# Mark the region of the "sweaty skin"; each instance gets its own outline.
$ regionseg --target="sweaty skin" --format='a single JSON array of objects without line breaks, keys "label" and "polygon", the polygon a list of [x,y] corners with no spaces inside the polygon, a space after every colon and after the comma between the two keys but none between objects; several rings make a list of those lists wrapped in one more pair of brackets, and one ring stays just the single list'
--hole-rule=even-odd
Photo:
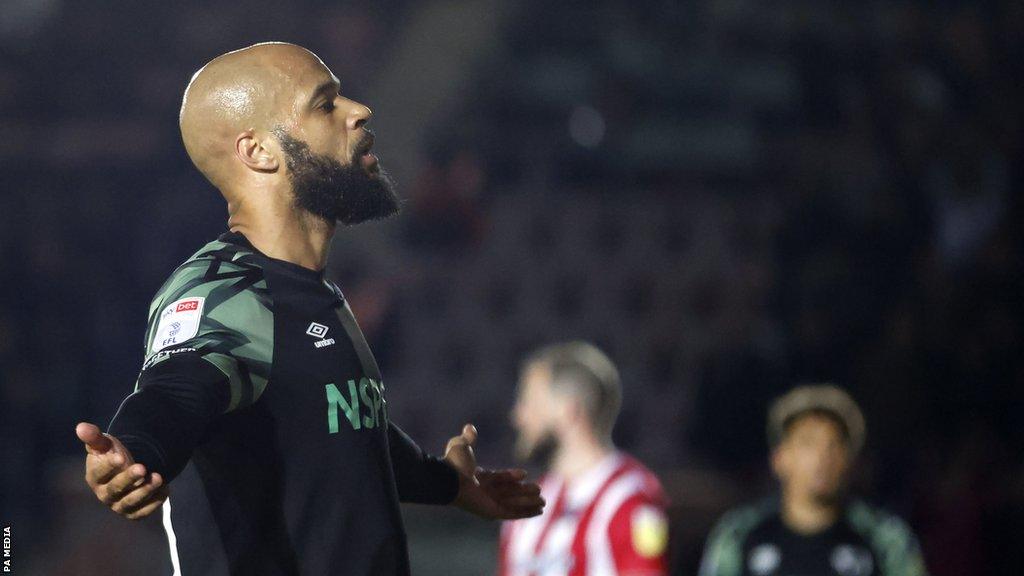
[{"label": "sweaty skin", "polygon": [[[219,56],[195,73],[186,89],[179,118],[183,142],[194,164],[228,201],[229,228],[244,235],[262,254],[318,271],[324,269],[336,224],[296,207],[285,154],[275,132],[280,130],[308,145],[312,154],[327,156],[346,166],[358,161],[369,176],[377,175],[376,158],[367,152],[372,139],[363,127],[373,114],[368,107],[342,96],[338,79],[316,55],[302,47],[285,43],[262,43]],[[83,422],[75,429],[86,450],[86,481],[97,497],[116,512],[133,520],[151,514],[168,496],[168,487],[158,473],[150,474],[115,437],[103,433],[96,425]],[[470,424],[447,444],[445,458],[459,473],[461,487],[453,505],[486,518],[512,519],[539,515],[544,504],[538,485],[526,482],[524,470],[485,470],[477,467],[473,446],[478,433]]]},{"label": "sweaty skin", "polygon": [[179,118],[183,142],[192,161],[228,201],[229,228],[245,235],[257,249],[274,258],[292,261],[314,270],[323,268],[335,225],[295,209],[283,152],[272,131],[279,128],[308,143],[313,153],[327,155],[348,166],[353,160],[353,153],[366,136],[363,127],[373,114],[366,106],[339,95],[340,81],[316,55],[301,47],[283,43],[264,43],[224,54],[197,71],[186,90]]},{"label": "sweaty skin", "polygon": [[179,118],[182,137],[187,151],[193,162],[212,183],[226,193],[231,191],[239,177],[231,163],[236,135],[246,130],[267,131],[280,122],[287,128],[294,128],[295,105],[293,99],[302,74],[316,74],[316,63],[326,71],[326,66],[314,55],[299,47],[287,44],[260,44],[222,55],[213,60],[194,74],[185,92]]}]

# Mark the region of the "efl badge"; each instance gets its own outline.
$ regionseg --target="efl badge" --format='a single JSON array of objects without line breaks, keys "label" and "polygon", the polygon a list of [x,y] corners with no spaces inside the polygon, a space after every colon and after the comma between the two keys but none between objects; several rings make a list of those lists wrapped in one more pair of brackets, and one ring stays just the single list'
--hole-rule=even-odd
[{"label": "efl badge", "polygon": [[175,301],[164,308],[160,313],[158,327],[153,338],[150,348],[150,354],[165,348],[191,339],[198,333],[204,302],[204,297],[190,297]]}]

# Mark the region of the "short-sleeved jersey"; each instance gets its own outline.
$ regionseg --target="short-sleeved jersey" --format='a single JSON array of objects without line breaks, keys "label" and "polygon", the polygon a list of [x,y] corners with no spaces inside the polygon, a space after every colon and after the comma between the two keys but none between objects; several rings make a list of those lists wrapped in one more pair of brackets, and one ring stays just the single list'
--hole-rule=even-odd
[{"label": "short-sleeved jersey", "polygon": [[572,576],[630,574],[655,576],[667,571],[668,522],[665,512],[666,503],[658,478],[634,458],[619,452],[612,454],[581,477],[569,482],[549,474],[540,480],[542,493],[547,503],[542,516],[503,523],[499,554],[499,573],[503,576]]},{"label": "short-sleeved jersey", "polygon": [[858,501],[849,502],[839,520],[826,530],[812,535],[801,535],[789,529],[781,519],[778,499],[770,498],[759,503],[734,510],[724,515],[712,532],[707,543],[699,576],[769,576],[804,575],[855,576],[924,576],[926,571],[916,538],[906,524],[897,517]]},{"label": "short-sleeved jersey", "polygon": [[389,452],[387,414],[379,371],[340,291],[321,274],[259,253],[240,234],[228,233],[199,250],[173,273],[153,300],[146,337],[146,369],[182,353],[197,354],[223,372],[230,387],[230,404],[198,444],[182,473],[174,481],[163,511],[175,575],[391,575],[408,573],[406,542]]}]

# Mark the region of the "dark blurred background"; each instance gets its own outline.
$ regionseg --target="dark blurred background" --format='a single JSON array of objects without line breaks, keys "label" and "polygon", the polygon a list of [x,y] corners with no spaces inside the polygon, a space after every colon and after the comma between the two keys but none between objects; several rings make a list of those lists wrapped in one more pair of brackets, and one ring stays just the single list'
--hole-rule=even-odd
[{"label": "dark blurred background", "polygon": [[[0,4],[0,426],[0,524],[12,526],[15,574],[169,574],[160,521],[123,522],[95,501],[82,481],[83,451],[72,430],[80,419],[106,424],[138,375],[148,302],[172,268],[226,228],[223,201],[192,167],[179,140],[177,114],[182,90],[194,70],[220,53],[266,39],[297,42],[317,52],[341,79],[344,93],[373,107],[381,161],[396,177],[407,205],[401,218],[340,232],[329,271],[347,293],[386,374],[391,416],[425,447],[438,452],[465,420],[478,424],[484,463],[510,463],[509,419],[519,358],[541,344],[574,337],[594,340],[618,362],[627,388],[615,439],[659,472],[671,497],[675,573],[693,574],[707,529],[725,507],[771,491],[763,416],[769,400],[796,382],[829,380],[848,387],[867,413],[869,441],[853,483],[867,498],[904,516],[920,536],[930,571],[937,576],[1010,574],[1024,563],[1024,383],[1021,220],[1024,4],[1017,2],[779,0],[619,1],[388,0],[373,2],[3,0]],[[407,509],[417,574],[485,574],[492,571],[497,526],[448,511]]]}]

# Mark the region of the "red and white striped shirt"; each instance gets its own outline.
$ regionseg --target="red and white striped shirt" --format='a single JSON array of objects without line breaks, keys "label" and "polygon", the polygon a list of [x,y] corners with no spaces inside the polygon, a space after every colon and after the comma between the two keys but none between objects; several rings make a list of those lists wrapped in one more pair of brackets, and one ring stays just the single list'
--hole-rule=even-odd
[{"label": "red and white striped shirt", "polygon": [[585,474],[569,483],[553,475],[546,475],[540,482],[542,493],[547,502],[542,516],[505,523],[502,527],[499,557],[499,576],[609,576],[622,574],[652,576],[666,574],[667,523],[663,491],[656,476],[635,459],[620,452],[614,452]]}]

